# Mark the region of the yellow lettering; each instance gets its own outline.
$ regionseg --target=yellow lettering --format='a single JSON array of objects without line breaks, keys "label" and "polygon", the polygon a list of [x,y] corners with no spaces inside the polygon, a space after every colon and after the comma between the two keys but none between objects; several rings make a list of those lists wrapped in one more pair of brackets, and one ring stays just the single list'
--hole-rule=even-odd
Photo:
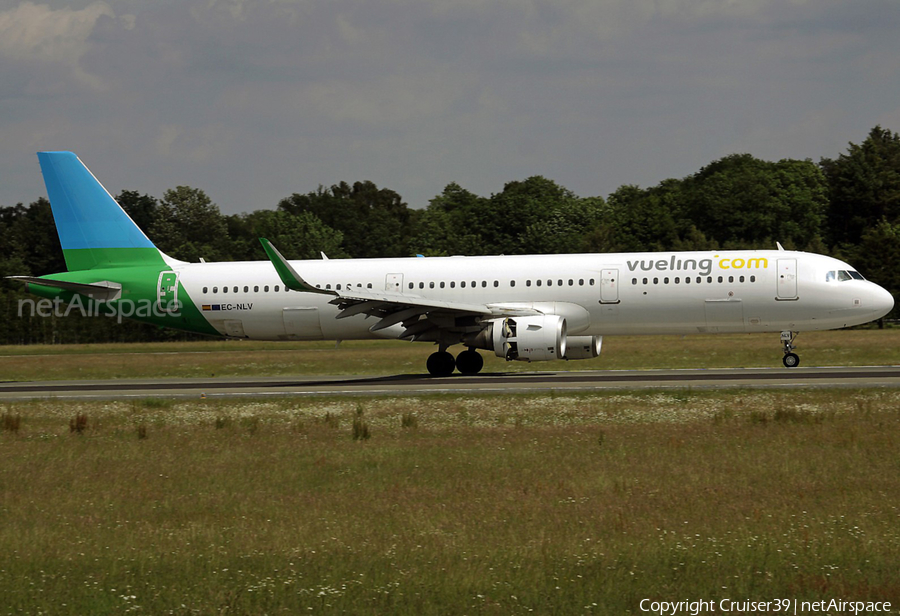
[{"label": "yellow lettering", "polygon": [[747,260],[747,268],[768,268],[768,262],[767,258],[756,258]]},{"label": "yellow lettering", "polygon": [[729,265],[728,264],[730,260],[728,259],[724,259],[720,260],[719,265],[721,269],[729,269]]}]

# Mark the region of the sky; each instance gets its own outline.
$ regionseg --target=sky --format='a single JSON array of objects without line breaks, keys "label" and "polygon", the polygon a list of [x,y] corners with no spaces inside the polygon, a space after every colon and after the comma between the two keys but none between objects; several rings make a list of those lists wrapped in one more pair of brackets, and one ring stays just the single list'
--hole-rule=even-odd
[{"label": "sky", "polygon": [[505,183],[541,174],[581,196],[607,196],[622,185],[653,186],[668,178],[683,178],[722,156],[744,152],[766,160],[835,158],[877,125],[900,132],[900,0],[184,0],[0,1],[0,206],[28,203],[45,194],[35,151],[74,150],[113,195],[127,189],[158,196],[180,184],[203,189],[225,214],[275,207],[281,198],[338,183],[368,180],[399,193],[411,208],[424,207],[452,181],[483,197],[502,191]]}]

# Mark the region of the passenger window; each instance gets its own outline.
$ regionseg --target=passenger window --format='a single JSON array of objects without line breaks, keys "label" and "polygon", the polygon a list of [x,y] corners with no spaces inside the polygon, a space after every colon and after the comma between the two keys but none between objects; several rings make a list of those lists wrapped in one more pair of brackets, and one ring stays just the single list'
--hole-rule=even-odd
[{"label": "passenger window", "polygon": [[584,286],[584,281],[583,279],[579,279],[578,283],[580,287],[581,286]]},{"label": "passenger window", "polygon": [[429,283],[429,287],[430,289],[434,289],[435,288],[435,284],[433,281]]},{"label": "passenger window", "polygon": [[745,282],[745,278],[742,274],[742,276],[740,276],[739,281],[741,283]]},{"label": "passenger window", "polygon": [[[269,286],[267,285],[265,286],[264,287],[264,292],[268,292],[269,290]],[[340,288],[339,284],[338,286],[338,290]]]},{"label": "passenger window", "polygon": [[493,285],[495,288],[499,287],[499,281],[495,280],[493,283]]},{"label": "passenger window", "polygon": [[718,280],[717,278],[718,283],[722,283],[723,282],[723,278],[722,276],[718,276]]},{"label": "passenger window", "polygon": [[677,284],[681,283],[680,282],[680,277],[675,277],[674,279],[674,283]]},{"label": "passenger window", "polygon": [[633,277],[632,282],[633,285],[637,285],[638,283],[638,279]]},{"label": "passenger window", "polygon": [[217,287],[213,287],[212,291],[213,293],[217,293],[218,292],[218,288]]},{"label": "passenger window", "polygon": [[208,287],[203,287],[203,292],[205,295],[208,291]]},{"label": "passenger window", "polygon": [[653,284],[656,285],[659,283],[659,279],[655,277],[653,280]]},{"label": "passenger window", "polygon": [[[487,281],[482,281],[482,288],[486,288],[487,286]],[[496,280],[495,282],[495,287],[496,285]]]},{"label": "passenger window", "polygon": [[238,292],[238,287],[236,286],[233,287],[233,292],[236,293]]},{"label": "passenger window", "polygon": [[592,278],[590,279],[589,280],[589,284],[590,286],[594,286],[595,282],[596,281]]},{"label": "passenger window", "polygon": [[647,278],[643,278],[643,283],[644,285],[648,284],[648,280]]},{"label": "passenger window", "polygon": [[[259,286],[257,285],[255,286],[254,287],[254,293],[259,292]],[[330,284],[329,287],[327,288],[330,288]]]},{"label": "passenger window", "polygon": [[461,288],[465,288],[466,287],[466,283],[467,282],[463,281],[461,283]]},{"label": "passenger window", "polygon": [[450,288],[455,288],[455,281],[451,281],[450,284]]},{"label": "passenger window", "polygon": [[440,282],[440,287],[441,289],[445,288],[445,282],[443,281]]},{"label": "passenger window", "polygon": [[664,284],[669,284],[670,280],[668,277],[664,277]]},{"label": "passenger window", "polygon": [[734,278],[733,276],[729,276],[728,281],[729,283],[733,283],[734,282]]},{"label": "passenger window", "polygon": [[280,291],[280,287],[281,286],[277,285],[274,288],[275,293]]},{"label": "passenger window", "polygon": [[542,280],[538,279],[536,282],[537,286],[542,286]]},{"label": "passenger window", "polygon": [[571,286],[575,285],[574,284],[573,278],[568,280],[568,285]]},{"label": "passenger window", "polygon": [[526,280],[526,285],[527,287],[531,287],[531,280]]},{"label": "passenger window", "polygon": [[409,290],[410,289],[414,289],[414,283],[410,282],[408,285]]},{"label": "passenger window", "polygon": [[[342,285],[341,284],[337,284],[336,286],[336,290],[340,291],[342,289]],[[266,291],[268,291],[268,287],[266,287]],[[277,291],[277,286],[276,289]]]},{"label": "passenger window", "polygon": [[367,286],[368,289],[372,289],[372,283],[368,283]]},{"label": "passenger window", "polygon": [[516,282],[515,280],[511,280],[510,283],[510,287],[514,287],[516,286]]},{"label": "passenger window", "polygon": [[244,293],[245,293],[249,292],[249,288],[250,287],[246,286],[244,288]]},{"label": "passenger window", "polygon": [[756,279],[755,275],[751,275],[750,278],[750,282],[752,283],[756,281]]}]

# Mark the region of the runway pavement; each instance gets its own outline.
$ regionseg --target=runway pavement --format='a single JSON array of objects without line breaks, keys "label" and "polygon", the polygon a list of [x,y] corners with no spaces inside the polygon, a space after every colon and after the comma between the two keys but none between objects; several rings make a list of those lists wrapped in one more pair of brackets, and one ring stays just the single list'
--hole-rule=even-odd
[{"label": "runway pavement", "polygon": [[900,387],[900,366],[877,366],[873,367],[842,367],[715,369],[625,371],[559,371],[481,374],[476,376],[457,375],[436,379],[425,375],[404,375],[373,377],[334,376],[294,377],[236,377],[185,379],[124,379],[89,381],[0,382],[0,400],[17,400],[40,398],[76,399],[118,399],[160,397],[203,397],[295,395],[342,396],[415,395],[440,393],[467,394],[542,392],[592,392],[615,389],[758,388],[857,387]]}]

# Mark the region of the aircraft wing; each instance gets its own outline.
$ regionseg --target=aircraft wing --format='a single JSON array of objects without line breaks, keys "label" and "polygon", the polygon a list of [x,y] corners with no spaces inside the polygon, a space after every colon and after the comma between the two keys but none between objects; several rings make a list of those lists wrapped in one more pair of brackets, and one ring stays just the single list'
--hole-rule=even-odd
[{"label": "aircraft wing", "polygon": [[434,339],[439,330],[474,331],[481,329],[480,318],[494,316],[507,316],[539,313],[529,307],[497,304],[472,304],[431,299],[413,294],[405,294],[359,288],[350,288],[340,291],[320,289],[305,281],[269,241],[260,237],[264,248],[284,284],[289,288],[298,291],[334,295],[330,302],[339,308],[338,320],[362,314],[377,319],[369,329],[374,333],[400,323],[405,327],[399,338],[415,340]]}]

